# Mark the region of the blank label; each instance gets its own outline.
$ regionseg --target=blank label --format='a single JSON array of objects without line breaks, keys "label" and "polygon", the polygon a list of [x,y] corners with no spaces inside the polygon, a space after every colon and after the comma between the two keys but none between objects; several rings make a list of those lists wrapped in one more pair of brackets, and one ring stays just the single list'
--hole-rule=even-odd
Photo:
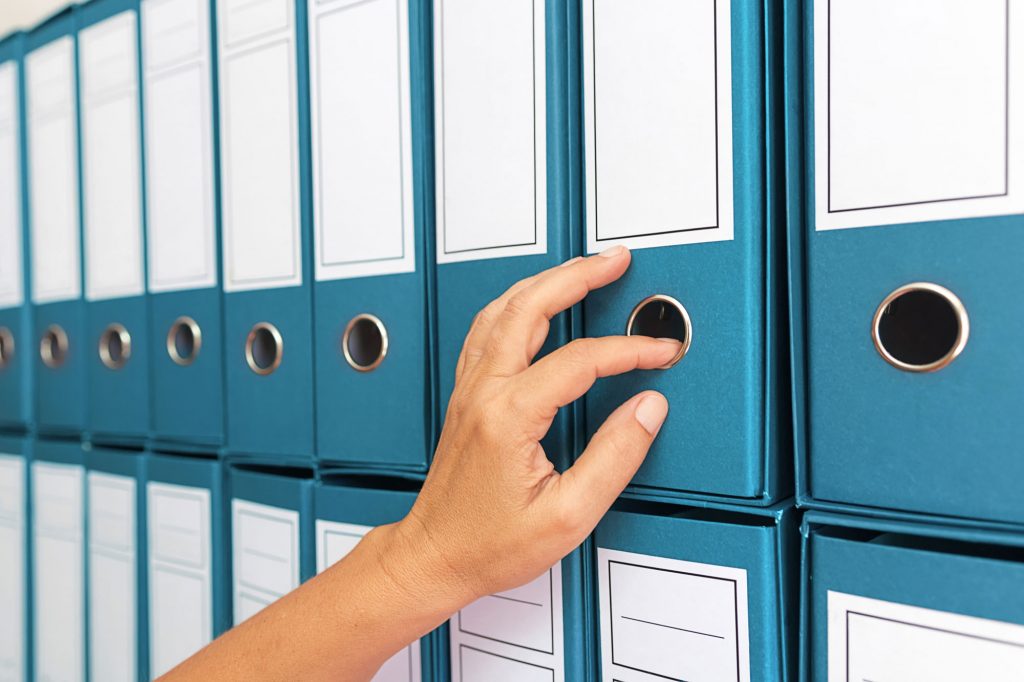
[{"label": "blank label", "polygon": [[86,266],[86,298],[96,300],[144,294],[142,249],[139,109],[137,76],[136,13],[126,11],[83,30],[79,37],[79,58],[81,78],[82,112],[85,258]]},{"label": "blank label", "polygon": [[284,509],[236,499],[232,500],[233,564],[235,623],[240,623],[264,606],[285,595],[299,585],[299,514],[296,510]]},{"label": "blank label", "polygon": [[147,487],[149,557],[150,657],[151,676],[158,677],[212,641],[212,591],[210,491],[202,488],[150,482]]},{"label": "blank label", "polygon": [[451,621],[451,635],[452,675],[455,680],[490,682],[494,680],[545,680],[561,682],[564,678],[564,635],[562,597],[562,569],[560,563],[526,585],[482,598],[461,610]]},{"label": "blank label", "polygon": [[27,105],[30,182],[31,250],[32,299],[35,304],[80,298],[81,282],[77,137],[74,62],[74,43],[71,37],[62,37],[28,55],[26,62]]},{"label": "blank label", "polygon": [[224,289],[229,292],[301,285],[303,280],[301,250],[297,140],[298,142],[295,49],[292,3],[285,0],[219,0],[218,15],[226,29],[220,33],[220,67],[224,264]]},{"label": "blank label", "polygon": [[628,679],[640,681],[660,679],[683,680],[712,680],[749,682],[749,638],[747,620],[747,579],[745,570],[598,548],[598,559],[602,669],[604,680]]},{"label": "blank label", "polygon": [[1024,71],[1024,54],[1019,44],[1024,35],[1024,16],[1010,12],[1010,0],[905,0],[895,3],[884,0],[814,0],[814,92],[816,229],[820,230],[1008,214],[1024,211],[1024,138],[1019,137],[1024,118],[1024,93],[1020,76]]},{"label": "blank label", "polygon": [[989,620],[829,591],[828,598],[828,682],[848,682],[854,680],[928,680],[932,682],[959,682],[965,680],[985,680],[989,682],[1018,682],[1024,669],[1024,625]]},{"label": "blank label", "polygon": [[32,466],[33,539],[34,545],[34,594],[35,674],[39,680],[81,681],[85,677],[84,566],[84,515],[83,502],[84,474],[81,466],[35,462]]},{"label": "blank label", "polygon": [[545,4],[543,0],[519,0],[488,4],[477,0],[434,0],[434,58],[437,263],[547,253],[546,102],[545,71]]},{"label": "blank label", "polygon": [[217,282],[213,193],[212,128],[208,8],[199,0],[146,0],[142,3],[143,49],[146,108],[147,240],[150,292],[162,292],[215,286]]},{"label": "blank label", "polygon": [[18,76],[17,65],[13,60],[0,65],[0,243],[3,247],[0,251],[0,308],[21,306],[23,300],[21,181]]},{"label": "blank label", "polygon": [[[315,528],[316,538],[317,572],[322,572],[351,552],[363,537],[373,527],[317,519]],[[421,652],[419,639],[387,661],[370,682],[420,682],[422,678]]]},{"label": "blank label", "polygon": [[309,0],[312,29],[310,35],[312,106],[314,201],[316,279],[323,280],[414,271],[416,265],[413,241],[414,215],[409,67],[408,0],[333,1]]},{"label": "blank label", "polygon": [[584,0],[583,9],[584,81],[588,252],[596,252],[617,244],[638,248],[728,240],[733,238],[731,67],[731,3],[725,0],[623,2],[619,0]]},{"label": "blank label", "polygon": [[25,622],[25,513],[25,460],[18,456],[0,454],[0,555],[7,558],[0,563],[0,679],[14,681],[25,679],[25,645],[26,641]]},{"label": "blank label", "polygon": [[91,679],[129,682],[137,678],[136,655],[137,642],[136,513],[136,482],[133,478],[90,471],[88,475],[89,493],[89,613],[90,671]]}]

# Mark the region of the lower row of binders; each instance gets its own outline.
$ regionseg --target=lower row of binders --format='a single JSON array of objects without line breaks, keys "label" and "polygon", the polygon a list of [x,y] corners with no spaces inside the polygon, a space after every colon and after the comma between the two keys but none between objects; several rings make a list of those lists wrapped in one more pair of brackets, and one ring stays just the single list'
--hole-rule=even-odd
[{"label": "lower row of binders", "polygon": [[[532,583],[467,605],[446,624],[393,657],[374,679],[378,682],[535,682],[695,680],[984,680],[996,682],[1018,681],[1024,662],[1024,536],[1001,532],[814,511],[801,514],[789,502],[762,509],[697,502],[666,504],[624,500],[607,515],[587,542]],[[0,620],[0,679],[107,680],[147,679],[162,674],[234,624],[243,621],[348,553],[371,528],[400,520],[412,506],[418,482],[397,477],[358,478],[285,469],[244,469],[218,460],[102,448],[79,442],[2,436],[0,444],[0,550]]]}]

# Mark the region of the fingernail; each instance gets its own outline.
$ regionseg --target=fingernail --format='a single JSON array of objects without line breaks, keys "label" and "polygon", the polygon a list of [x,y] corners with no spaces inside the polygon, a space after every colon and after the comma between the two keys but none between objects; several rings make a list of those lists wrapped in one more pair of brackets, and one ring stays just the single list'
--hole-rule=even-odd
[{"label": "fingernail", "polygon": [[682,344],[681,340],[671,338],[661,337],[656,340],[667,343],[672,344],[677,350]]},{"label": "fingernail", "polygon": [[668,414],[668,404],[665,398],[661,394],[653,393],[645,396],[639,403],[635,411],[635,418],[651,436],[656,436]]},{"label": "fingernail", "polygon": [[615,258],[620,256],[626,251],[626,247],[622,245],[616,245],[608,248],[598,254],[600,257],[607,258]]},{"label": "fingernail", "polygon": [[566,261],[561,264],[560,267],[562,267],[570,265],[579,261],[582,260],[582,256],[577,256]]}]

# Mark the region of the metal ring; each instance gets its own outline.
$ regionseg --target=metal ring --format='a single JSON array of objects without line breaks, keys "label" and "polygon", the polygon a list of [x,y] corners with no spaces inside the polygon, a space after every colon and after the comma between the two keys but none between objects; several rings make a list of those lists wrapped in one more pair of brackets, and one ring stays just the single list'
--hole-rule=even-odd
[{"label": "metal ring", "polygon": [[[202,332],[200,327],[194,319],[188,316],[180,316],[171,323],[166,338],[166,351],[172,361],[181,366],[187,366],[193,363],[198,356],[202,346]],[[188,329],[192,336],[193,342],[192,352],[187,356],[182,356],[178,351],[176,340],[178,332],[184,328]]]},{"label": "metal ring", "polygon": [[[967,310],[961,300],[950,290],[942,286],[928,282],[912,282],[899,287],[886,296],[875,311],[872,322],[872,338],[875,348],[885,361],[897,368],[908,372],[925,373],[937,371],[947,366],[961,354],[965,347],[969,337],[970,328]],[[906,363],[894,357],[885,347],[880,338],[880,322],[887,308],[900,297],[915,291],[923,291],[933,293],[945,299],[956,315],[958,326],[958,333],[954,344],[944,356],[933,362],[920,365]]]},{"label": "metal ring", "polygon": [[[126,328],[121,323],[112,323],[101,333],[98,345],[98,354],[103,364],[109,369],[116,370],[123,368],[131,356],[132,345],[131,336]],[[111,353],[111,342],[116,336],[121,346],[121,352],[120,357],[114,357]]]},{"label": "metal ring", "polygon": [[10,328],[4,326],[0,328],[0,370],[5,369],[13,360],[15,352],[15,338]]},{"label": "metal ring", "polygon": [[681,340],[681,348],[673,358],[666,364],[658,369],[669,369],[679,362],[686,354],[690,348],[692,337],[692,325],[690,317],[685,307],[674,297],[664,294],[655,294],[645,298],[634,307],[628,319],[626,327],[626,336],[634,336],[632,329],[635,321],[641,310],[651,303],[658,302],[670,305],[678,311],[682,318],[686,332],[685,339]]},{"label": "metal ring", "polygon": [[[354,369],[361,372],[370,372],[377,368],[383,361],[387,355],[389,347],[389,341],[386,328],[382,321],[374,315],[367,313],[356,315],[349,321],[343,333],[341,344],[343,354],[348,364]],[[363,321],[371,322],[377,329],[381,337],[381,349],[374,361],[370,364],[366,365],[359,364],[353,357],[349,349],[349,343],[350,337],[356,326]]]},{"label": "metal ring", "polygon": [[69,346],[68,336],[60,325],[54,324],[47,327],[40,340],[39,351],[40,357],[44,365],[52,369],[56,369],[64,363]]},{"label": "metal ring", "polygon": [[[277,328],[269,322],[259,322],[252,327],[246,339],[245,346],[245,358],[250,369],[257,374],[263,376],[273,373],[281,364],[283,355],[283,339]],[[257,363],[253,353],[254,345],[261,331],[265,331],[271,335],[275,345],[275,352],[273,362],[266,367],[262,367]]]}]

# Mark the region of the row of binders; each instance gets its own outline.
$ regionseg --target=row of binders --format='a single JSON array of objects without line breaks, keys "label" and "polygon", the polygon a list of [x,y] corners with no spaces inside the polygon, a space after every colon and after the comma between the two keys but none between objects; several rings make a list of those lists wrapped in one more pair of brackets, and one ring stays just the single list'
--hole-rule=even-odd
[{"label": "row of binders", "polygon": [[[373,682],[557,682],[689,680],[731,681],[901,680],[1017,682],[1024,667],[1024,535],[822,511],[801,514],[788,503],[759,507],[690,502],[664,506],[625,501],[609,512],[586,543],[540,577],[521,587],[480,599],[385,663]],[[339,475],[306,476],[229,467],[220,460],[150,454],[63,442],[1,437],[0,458],[0,608],[0,676],[5,680],[145,680],[167,671],[227,628],[244,620],[344,556],[374,527],[402,519],[416,498],[416,485]],[[35,656],[26,654],[30,632]]]},{"label": "row of binders", "polygon": [[[0,524],[15,556],[34,557],[0,597],[33,621],[35,656],[22,657],[24,638],[0,636],[0,675],[101,679],[156,674],[346,552],[366,528],[400,519],[427,467],[453,383],[457,353],[474,314],[516,280],[574,257],[622,244],[634,250],[630,272],[551,324],[548,351],[576,337],[626,333],[678,338],[684,345],[672,368],[606,379],[557,417],[544,447],[562,469],[615,407],[642,388],[666,394],[671,412],[644,466],[590,541],[539,581],[469,607],[391,666],[380,680],[537,681],[700,679],[727,680],[963,679],[1016,680],[1024,666],[1024,502],[1024,419],[1024,322],[1012,296],[1024,286],[1020,260],[1024,207],[1024,18],[1010,0],[647,0],[88,0],[0,43],[0,429],[10,461],[10,494],[0,495]],[[136,588],[127,604],[120,581],[93,584],[115,554]],[[95,624],[114,603],[116,625]]]}]

